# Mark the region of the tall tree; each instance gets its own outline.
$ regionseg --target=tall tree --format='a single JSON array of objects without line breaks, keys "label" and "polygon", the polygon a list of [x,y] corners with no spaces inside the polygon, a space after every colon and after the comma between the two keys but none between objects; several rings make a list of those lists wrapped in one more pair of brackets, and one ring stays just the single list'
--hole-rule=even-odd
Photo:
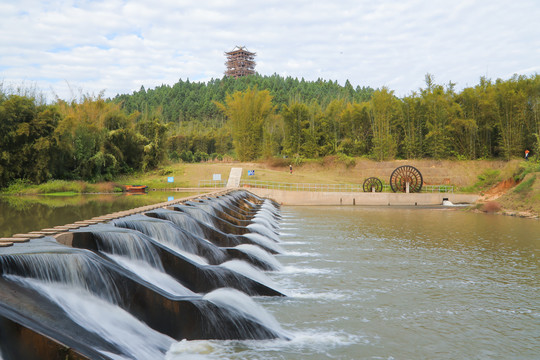
[{"label": "tall tree", "polygon": [[401,117],[400,126],[402,134],[402,142],[398,153],[405,158],[419,158],[423,156],[424,124],[421,117],[421,99],[414,93],[402,99],[403,116]]},{"label": "tall tree", "polygon": [[394,158],[397,151],[397,133],[395,128],[395,124],[401,114],[401,110],[399,101],[388,88],[384,87],[374,92],[370,102],[371,123],[373,136],[373,143],[372,154],[374,158],[380,161]]},{"label": "tall tree", "polygon": [[451,135],[452,128],[451,124],[458,115],[459,107],[454,101],[453,97],[454,93],[452,84],[451,83],[445,91],[444,86],[435,84],[432,74],[426,74],[426,89],[421,91],[423,110],[427,132],[425,138],[426,154],[434,158],[439,159],[449,157],[452,148]]},{"label": "tall tree", "polygon": [[520,87],[518,83],[519,79],[515,76],[507,81],[497,80],[495,85],[496,99],[498,107],[498,127],[500,131],[500,144],[504,157],[508,159],[513,156],[520,156],[525,144],[524,143],[523,131],[526,124],[526,101],[527,97],[524,91]]},{"label": "tall tree", "polygon": [[363,102],[361,103],[348,103],[341,116],[342,122],[342,130],[345,135],[340,144],[340,151],[349,156],[367,155],[371,146],[372,132],[369,110],[369,102]]},{"label": "tall tree", "polygon": [[253,160],[259,158],[262,153],[261,145],[263,138],[263,125],[265,121],[274,108],[272,104],[272,97],[268,90],[259,90],[256,88],[249,88],[243,92],[237,91],[226,96],[225,103],[221,103],[215,102],[219,109],[225,113],[228,118],[231,125],[234,146],[239,160],[244,161]]},{"label": "tall tree", "polygon": [[288,105],[284,105],[282,109],[282,114],[285,127],[285,135],[283,152],[290,156],[297,154],[302,155],[302,145],[306,143],[305,133],[304,129],[309,129],[310,121],[310,115],[308,106],[297,99],[293,99]]}]

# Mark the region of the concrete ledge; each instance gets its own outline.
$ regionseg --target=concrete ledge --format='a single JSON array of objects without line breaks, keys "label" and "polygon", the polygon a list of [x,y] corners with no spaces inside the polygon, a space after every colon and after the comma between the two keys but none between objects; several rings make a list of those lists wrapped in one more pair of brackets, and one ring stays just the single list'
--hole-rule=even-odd
[{"label": "concrete ledge", "polygon": [[36,238],[40,238],[46,236],[42,234],[29,233],[25,233],[27,234],[15,234],[11,236],[14,238],[31,238],[29,239]]},{"label": "concrete ledge", "polygon": [[367,206],[371,205],[378,206],[402,206],[409,205],[413,206],[430,205],[442,205],[444,198],[455,204],[474,204],[480,196],[471,194],[439,193],[381,193],[347,192],[323,192],[293,191],[253,188],[245,189],[261,197],[271,198],[282,205],[309,205],[313,206],[322,205],[360,205]]},{"label": "concrete ledge", "polygon": [[8,237],[6,238],[0,238],[0,242],[11,243],[19,243],[26,242],[30,241],[30,238],[22,238]]}]

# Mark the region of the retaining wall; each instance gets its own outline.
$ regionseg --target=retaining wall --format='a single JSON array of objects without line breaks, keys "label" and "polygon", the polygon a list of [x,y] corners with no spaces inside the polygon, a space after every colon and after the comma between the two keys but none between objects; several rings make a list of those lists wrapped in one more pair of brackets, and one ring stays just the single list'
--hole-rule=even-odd
[{"label": "retaining wall", "polygon": [[319,192],[278,190],[272,189],[250,188],[249,191],[261,197],[268,197],[283,205],[362,205],[369,206],[408,205],[412,206],[441,205],[445,199],[450,201],[455,204],[474,204],[480,196],[472,194],[438,193],[383,193],[347,192]]}]

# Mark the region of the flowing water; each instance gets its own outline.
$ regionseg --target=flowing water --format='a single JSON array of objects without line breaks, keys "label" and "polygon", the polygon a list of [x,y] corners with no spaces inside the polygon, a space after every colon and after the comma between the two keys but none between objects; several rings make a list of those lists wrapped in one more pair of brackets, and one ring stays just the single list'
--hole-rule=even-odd
[{"label": "flowing water", "polygon": [[[264,273],[241,260],[229,260],[217,267],[243,274],[284,293],[288,297],[250,297],[231,289],[219,289],[206,294],[196,295],[162,272],[162,266],[131,230],[119,228],[100,236],[102,250],[114,261],[147,281],[175,295],[202,296],[204,300],[223,308],[235,319],[249,318],[279,335],[279,340],[178,341],[157,332],[116,306],[118,295],[113,287],[107,290],[109,281],[81,255],[70,255],[66,253],[14,255],[5,259],[23,265],[31,260],[33,265],[30,278],[4,275],[35,289],[63,308],[74,321],[90,331],[101,334],[122,349],[127,356],[140,359],[158,359],[164,356],[169,360],[258,359],[262,360],[329,359],[537,359],[540,352],[540,282],[539,277],[540,221],[470,213],[454,209],[390,207],[282,207],[280,222],[273,215],[276,210],[270,202],[265,202],[250,229],[256,232],[244,236],[275,251],[278,255],[272,255],[253,245],[237,245],[238,249],[272,263],[275,270]],[[182,238],[170,223],[150,218],[136,224],[137,216],[113,222],[120,226],[133,227],[166,243],[169,237]],[[215,219],[205,211],[187,208],[194,216],[212,225]],[[196,251],[195,243],[188,242],[177,248],[178,252]],[[91,216],[73,209],[69,210],[86,219]],[[23,221],[34,226],[43,220],[32,221],[27,218]],[[204,234],[201,227],[192,225],[199,235]],[[57,207],[54,211],[61,218],[64,211]],[[11,212],[1,212],[2,217],[8,220]],[[89,277],[81,277],[81,267]]]},{"label": "flowing water", "polygon": [[280,246],[285,250],[275,257],[283,264],[281,271],[266,273],[289,297],[284,298],[260,297],[254,300],[272,315],[288,334],[291,340],[251,341],[183,341],[173,344],[166,356],[170,360],[193,359],[470,359],[537,359],[540,352],[540,283],[539,279],[540,221],[470,213],[452,210],[408,208],[314,207],[282,207]]}]

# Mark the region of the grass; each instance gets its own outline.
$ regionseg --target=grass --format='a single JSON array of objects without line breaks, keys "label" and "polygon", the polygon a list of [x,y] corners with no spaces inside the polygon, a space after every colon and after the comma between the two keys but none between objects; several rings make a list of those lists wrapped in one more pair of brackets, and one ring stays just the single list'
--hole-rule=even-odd
[{"label": "grass", "polygon": [[45,183],[36,185],[23,180],[13,182],[9,187],[2,190],[2,194],[7,195],[33,195],[46,194],[51,195],[66,196],[84,193],[103,193],[120,192],[123,190],[117,184],[108,182],[96,183],[94,184],[82,181],[52,180]]},{"label": "grass", "polygon": [[[378,162],[362,158],[352,158],[336,156],[331,156],[320,159],[302,159],[297,166],[289,159],[276,158],[262,161],[241,163],[237,162],[215,162],[190,164],[180,163],[172,163],[153,171],[120,176],[112,183],[100,183],[94,184],[78,181],[69,181],[55,180],[39,185],[33,185],[23,181],[16,182],[2,192],[6,194],[87,193],[104,193],[120,191],[122,185],[143,184],[153,189],[198,187],[200,180],[212,180],[214,174],[221,174],[222,181],[227,181],[231,168],[236,167],[243,168],[243,179],[273,182],[322,184],[361,184],[369,177],[377,177],[385,184],[389,184],[389,177],[394,169],[402,165],[412,165],[421,172],[425,183],[431,185],[452,185],[459,189],[463,188],[471,192],[487,187],[497,178],[493,175],[500,171],[500,177],[514,173],[520,161],[501,161],[399,160]],[[255,176],[247,176],[247,170],[255,170]],[[292,162],[294,172],[289,174],[289,166]],[[168,183],[168,177],[174,177],[174,182]],[[483,177],[480,185],[478,175]]]},{"label": "grass", "polygon": [[61,197],[68,196],[74,196],[79,195],[79,193],[73,192],[56,192],[52,193],[47,193],[42,195],[49,196],[63,196]]},{"label": "grass", "polygon": [[464,187],[462,190],[465,192],[476,193],[486,191],[498,182],[501,181],[500,174],[500,170],[494,169],[485,169],[478,177],[478,181],[473,185],[468,187]]}]

